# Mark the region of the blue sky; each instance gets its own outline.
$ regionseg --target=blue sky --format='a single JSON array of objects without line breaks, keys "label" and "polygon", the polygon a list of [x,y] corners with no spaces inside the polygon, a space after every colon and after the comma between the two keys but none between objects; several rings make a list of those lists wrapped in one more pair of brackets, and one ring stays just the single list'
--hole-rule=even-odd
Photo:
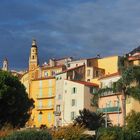
[{"label": "blue sky", "polygon": [[32,38],[36,38],[39,50],[39,55],[40,63],[49,59],[47,58],[59,58],[67,56],[72,56],[77,58],[94,57],[98,54],[102,56],[113,55],[122,55],[130,51],[140,45],[140,0],[26,0],[22,1],[18,0],[1,0],[0,7],[0,63],[2,63],[3,57],[8,57],[11,69],[26,69],[28,65],[29,52],[31,46]]}]

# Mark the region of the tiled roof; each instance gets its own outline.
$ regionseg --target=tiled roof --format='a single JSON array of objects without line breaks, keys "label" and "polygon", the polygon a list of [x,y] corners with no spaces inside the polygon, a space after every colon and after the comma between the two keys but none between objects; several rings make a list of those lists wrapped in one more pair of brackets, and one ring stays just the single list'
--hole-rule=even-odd
[{"label": "tiled roof", "polygon": [[129,54],[133,55],[134,54],[138,52],[140,52],[140,46],[138,46],[138,47],[132,50]]},{"label": "tiled roof", "polygon": [[85,85],[86,86],[90,86],[99,87],[99,85],[94,83],[83,81],[71,81],[74,82],[79,83]]},{"label": "tiled roof", "polygon": [[86,65],[81,65],[70,69],[68,69],[56,74],[57,75],[70,71],[84,66]]},{"label": "tiled roof", "polygon": [[118,72],[114,73],[106,75],[105,75],[99,78],[100,79],[98,80],[103,79],[111,77],[118,76],[121,74]]},{"label": "tiled roof", "polygon": [[48,77],[44,77],[33,79],[32,81],[44,80],[51,79],[55,79],[55,77],[54,76],[50,76]]}]

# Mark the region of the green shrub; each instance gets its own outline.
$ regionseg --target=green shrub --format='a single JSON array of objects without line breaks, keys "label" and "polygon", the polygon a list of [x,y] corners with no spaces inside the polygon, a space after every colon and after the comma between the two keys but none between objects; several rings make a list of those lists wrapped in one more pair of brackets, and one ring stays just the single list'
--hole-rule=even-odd
[{"label": "green shrub", "polygon": [[98,130],[97,137],[96,139],[99,140],[119,140],[117,139],[121,140],[125,140],[122,138],[124,138],[124,134],[121,128],[117,127],[111,127],[109,128],[101,128]]},{"label": "green shrub", "polygon": [[22,131],[19,131],[15,132],[9,136],[4,138],[1,138],[1,140],[52,140],[52,138],[50,134],[47,130],[43,130],[39,131],[35,130],[26,130]]},{"label": "green shrub", "polygon": [[94,138],[90,136],[85,134],[84,133],[86,129],[83,127],[76,125],[77,126],[69,125],[67,126],[65,126],[53,131],[51,131],[51,132],[53,139],[54,140],[63,140],[61,139],[70,140],[90,140]]}]

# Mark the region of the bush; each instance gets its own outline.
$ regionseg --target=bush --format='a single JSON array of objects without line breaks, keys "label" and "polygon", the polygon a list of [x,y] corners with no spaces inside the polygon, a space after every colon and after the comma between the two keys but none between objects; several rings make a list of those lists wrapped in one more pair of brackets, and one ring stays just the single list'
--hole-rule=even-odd
[{"label": "bush", "polygon": [[46,130],[39,131],[35,130],[25,130],[23,131],[17,131],[10,135],[10,136],[0,139],[3,140],[52,140],[51,134]]},{"label": "bush", "polygon": [[96,137],[98,137],[95,139],[100,140],[119,140],[117,139],[121,140],[125,140],[122,138],[124,138],[124,134],[122,129],[118,127],[113,127],[109,128],[101,128],[99,129]]},{"label": "bush", "polygon": [[88,140],[92,138],[88,135],[83,134],[85,131],[84,127],[81,127],[77,125],[76,126],[70,125],[63,127],[53,131],[51,131],[53,139],[56,140],[63,140],[61,139],[70,140]]},{"label": "bush", "polygon": [[140,140],[140,133],[136,131],[137,132],[132,131],[129,131],[125,129],[123,129],[119,127],[114,127],[110,128],[100,128],[97,134],[96,139],[99,140]]}]

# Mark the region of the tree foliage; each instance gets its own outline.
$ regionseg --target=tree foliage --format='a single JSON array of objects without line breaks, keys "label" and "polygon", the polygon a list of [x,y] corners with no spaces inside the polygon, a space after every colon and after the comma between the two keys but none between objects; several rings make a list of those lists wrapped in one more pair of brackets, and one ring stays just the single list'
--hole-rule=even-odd
[{"label": "tree foliage", "polygon": [[114,83],[113,91],[116,92],[121,92],[125,95],[129,95],[136,99],[137,100],[139,100],[140,102],[140,91],[139,93],[140,89],[140,66],[131,66],[133,67],[128,67],[122,74],[122,76],[118,81]]},{"label": "tree foliage", "polygon": [[33,100],[31,99],[29,99],[24,86],[18,79],[18,78],[13,76],[9,73],[8,72],[0,71],[0,127],[1,127],[6,123],[10,124],[14,127],[21,127],[25,125],[25,124],[28,120],[30,116],[30,112],[29,111],[33,106]]},{"label": "tree foliage", "polygon": [[126,124],[127,122],[126,129],[129,131],[136,132],[140,131],[140,112],[136,112],[132,110],[127,116],[126,119]]},{"label": "tree foliage", "polygon": [[[80,115],[75,119],[74,124],[79,124],[80,126],[84,126],[84,127],[89,129],[90,130],[96,130],[100,127],[105,127],[105,114],[101,113],[98,113],[92,112],[86,109],[82,109],[84,110],[80,110],[79,113]],[[111,120],[107,120],[108,126],[111,126],[112,125],[110,121]]]},{"label": "tree foliage", "polygon": [[59,128],[56,130],[51,130],[51,133],[54,140],[62,139],[69,140],[83,140],[87,139],[88,140],[88,138],[89,136],[84,134],[85,130],[86,130],[85,128],[78,125],[73,126],[71,123],[70,125]]}]

